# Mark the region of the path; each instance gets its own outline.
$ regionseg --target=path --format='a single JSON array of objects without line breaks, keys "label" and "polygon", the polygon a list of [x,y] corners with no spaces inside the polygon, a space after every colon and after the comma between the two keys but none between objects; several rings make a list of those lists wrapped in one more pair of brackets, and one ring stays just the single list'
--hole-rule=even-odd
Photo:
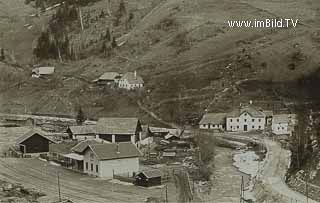
[{"label": "path", "polygon": [[[268,151],[264,168],[260,177],[264,185],[268,191],[271,191],[272,196],[274,195],[280,197],[279,201],[284,203],[295,202],[301,203],[303,202],[307,202],[307,198],[302,194],[294,191],[285,183],[284,178],[287,171],[290,160],[290,152],[282,148],[279,143],[273,141],[267,138],[264,138],[264,142]],[[317,201],[311,200],[309,197],[308,203],[317,203]]]}]

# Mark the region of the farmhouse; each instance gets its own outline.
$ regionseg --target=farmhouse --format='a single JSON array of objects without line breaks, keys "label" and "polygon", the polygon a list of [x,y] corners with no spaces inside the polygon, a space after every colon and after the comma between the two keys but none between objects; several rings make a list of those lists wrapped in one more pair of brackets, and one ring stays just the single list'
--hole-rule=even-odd
[{"label": "farmhouse", "polygon": [[118,87],[124,89],[131,90],[143,88],[144,84],[144,82],[141,76],[137,75],[137,74],[136,70],[134,73],[130,72],[127,72],[127,73],[123,75],[119,81]]},{"label": "farmhouse", "polygon": [[161,172],[158,170],[150,170],[148,171],[143,171],[138,173],[135,177],[136,181],[135,180],[135,184],[140,186],[147,187],[156,186],[161,185]]},{"label": "farmhouse", "polygon": [[277,135],[291,135],[293,130],[296,123],[296,115],[294,114],[276,114],[278,115],[274,115],[272,121],[272,132]]},{"label": "farmhouse", "polygon": [[78,140],[95,139],[96,137],[96,125],[84,125],[80,126],[72,126],[68,127],[67,132],[68,134],[70,139]]},{"label": "farmhouse", "polygon": [[55,143],[55,141],[54,141],[49,138],[45,136],[45,133],[39,130],[32,129],[25,134],[17,139],[16,144],[19,148],[21,152],[25,154],[34,153],[42,153],[49,152],[49,144],[51,143]]},{"label": "farmhouse", "polygon": [[129,142],[125,143],[114,143],[94,144],[90,144],[86,147],[85,147],[81,153],[83,153],[84,171],[86,173],[94,176],[111,178],[115,175],[122,175],[127,174],[125,175],[133,176],[139,169],[139,157],[142,155],[135,145]]},{"label": "farmhouse", "polygon": [[141,136],[142,128],[140,122],[137,118],[116,118],[113,117],[109,118],[100,118],[97,123],[96,132],[99,138],[113,143],[118,142],[130,142],[135,143],[140,140],[141,140]]},{"label": "farmhouse", "polygon": [[38,78],[42,76],[46,76],[51,75],[54,73],[55,69],[55,67],[36,67],[38,68],[34,68],[32,71],[32,77]]},{"label": "farmhouse", "polygon": [[262,130],[265,128],[266,122],[266,115],[261,111],[250,105],[251,106],[241,107],[230,113],[226,115],[226,130],[229,131],[245,131],[258,130]]},{"label": "farmhouse", "polygon": [[95,81],[98,85],[109,86],[116,86],[114,85],[118,84],[118,82],[121,77],[121,75],[119,73],[115,72],[107,72],[102,75],[96,80]]},{"label": "farmhouse", "polygon": [[207,129],[224,130],[226,125],[226,113],[208,113],[204,115],[199,123],[200,130],[201,129]]}]

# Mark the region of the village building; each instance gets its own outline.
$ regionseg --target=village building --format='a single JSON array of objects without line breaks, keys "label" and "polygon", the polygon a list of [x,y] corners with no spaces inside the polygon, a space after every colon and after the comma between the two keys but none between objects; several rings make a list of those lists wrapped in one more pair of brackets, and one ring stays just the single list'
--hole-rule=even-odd
[{"label": "village building", "polygon": [[43,132],[40,130],[30,129],[32,130],[30,130],[22,136],[17,139],[16,144],[21,152],[24,154],[41,153],[45,153],[49,152],[49,145],[50,143],[54,143],[56,142],[47,137],[45,132]]},{"label": "village building", "polygon": [[207,129],[220,130],[224,130],[226,126],[226,113],[207,113],[206,112],[199,123],[199,128],[202,129]]},{"label": "village building", "polygon": [[180,140],[180,139],[179,135],[169,133],[169,135],[168,133],[165,137],[164,136],[165,140],[172,141]]},{"label": "village building", "polygon": [[95,82],[99,85],[103,86],[107,86],[116,87],[116,86],[121,78],[121,75],[119,73],[115,72],[106,72],[97,79],[93,81]]},{"label": "village building", "polygon": [[48,76],[53,74],[55,70],[55,67],[38,67],[33,69],[32,70],[32,77],[39,78],[39,77]]},{"label": "village building", "polygon": [[9,116],[9,115],[5,117],[4,120],[6,123],[15,124],[19,126],[35,126],[36,124],[35,120],[31,118],[19,116]]},{"label": "village building", "polygon": [[132,177],[135,173],[139,171],[139,157],[142,155],[135,145],[130,142],[124,143],[110,143],[88,144],[84,149],[77,152],[83,153],[84,173],[95,176],[100,177],[112,178],[116,175],[125,175],[128,177]]},{"label": "village building", "polygon": [[135,143],[141,140],[141,136],[142,128],[139,119],[135,118],[117,118],[112,117],[108,118],[100,118],[97,123],[96,130],[96,132],[99,138],[113,143],[120,142],[130,142]]},{"label": "village building", "polygon": [[276,135],[290,135],[291,137],[293,130],[294,132],[294,127],[296,124],[296,115],[294,114],[276,114],[278,115],[274,115],[272,121],[272,133],[274,133]]},{"label": "village building", "polygon": [[69,136],[70,139],[77,140],[81,141],[79,140],[95,139],[96,137],[96,125],[83,125],[79,126],[69,126],[67,130],[67,132]]},{"label": "village building", "polygon": [[128,72],[123,75],[119,81],[118,86],[119,88],[123,89],[132,90],[139,89],[143,88],[144,84],[144,82],[141,76],[137,75],[137,74],[136,70],[135,72]]},{"label": "village building", "polygon": [[146,187],[158,186],[161,185],[161,174],[160,170],[150,170],[146,171],[142,171],[138,173],[135,177],[135,185]]},{"label": "village building", "polygon": [[153,127],[149,126],[148,129],[148,135],[154,137],[159,137],[164,138],[166,135],[171,134],[175,135],[180,136],[182,132],[181,131],[180,129],[168,128],[157,127]]},{"label": "village building", "polygon": [[255,130],[264,130],[266,125],[266,116],[262,111],[258,110],[254,107],[251,105],[247,106],[238,108],[232,112],[227,114],[226,119],[226,131],[243,132]]}]

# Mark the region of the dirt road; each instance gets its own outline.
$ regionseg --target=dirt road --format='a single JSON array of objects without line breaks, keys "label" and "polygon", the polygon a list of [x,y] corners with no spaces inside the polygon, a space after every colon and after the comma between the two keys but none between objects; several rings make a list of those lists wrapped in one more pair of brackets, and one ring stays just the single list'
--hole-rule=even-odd
[{"label": "dirt road", "polygon": [[[307,202],[307,198],[303,194],[296,192],[289,188],[287,184],[284,181],[285,174],[287,170],[289,164],[290,158],[290,153],[288,150],[282,149],[279,143],[273,141],[267,138],[264,138],[264,142],[267,148],[268,153],[266,157],[266,160],[264,168],[260,177],[266,189],[271,192],[272,195],[268,194],[268,196],[273,196],[273,195],[277,196],[278,201],[283,203],[296,202],[300,203]],[[307,203],[317,203],[317,201],[312,200],[309,198]]]},{"label": "dirt road", "polygon": [[[6,181],[19,183],[27,187],[35,188],[48,195],[44,198],[43,202],[48,202],[48,200],[56,200],[58,197],[57,176],[57,172],[59,172],[62,198],[66,198],[78,203],[87,203],[94,202],[98,203],[113,202],[143,202],[146,198],[151,196],[156,197],[161,197],[164,193],[162,188],[147,189],[131,185],[113,184],[109,181],[84,175],[52,165],[47,162],[35,159],[0,158],[0,179],[6,180]],[[175,189],[173,184],[168,184],[168,195],[170,200],[175,200]]]}]

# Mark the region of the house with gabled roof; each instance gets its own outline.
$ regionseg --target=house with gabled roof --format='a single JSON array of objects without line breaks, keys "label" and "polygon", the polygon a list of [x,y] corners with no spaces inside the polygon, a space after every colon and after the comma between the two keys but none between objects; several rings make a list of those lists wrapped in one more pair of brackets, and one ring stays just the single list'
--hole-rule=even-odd
[{"label": "house with gabled roof", "polygon": [[95,139],[96,137],[96,125],[81,125],[79,126],[69,126],[66,132],[68,133],[69,137],[70,138],[76,140],[80,140],[78,141],[89,139]]},{"label": "house with gabled roof", "polygon": [[140,186],[147,187],[156,186],[161,185],[161,179],[162,175],[160,170],[154,169],[156,170],[151,170],[143,171],[139,172],[135,177],[135,184]]},{"label": "house with gabled roof", "polygon": [[226,113],[206,113],[202,118],[199,123],[199,128],[202,129],[209,129],[220,130],[224,130],[226,125]]},{"label": "house with gabled roof", "polygon": [[297,116],[294,114],[275,114],[277,115],[273,115],[272,124],[272,133],[274,133],[276,135],[289,135],[291,136],[295,126],[297,123]]},{"label": "house with gabled roof", "polygon": [[144,82],[141,76],[138,75],[136,71],[132,72],[128,72],[123,75],[119,81],[118,86],[120,88],[130,90],[139,89],[143,88],[144,84]]},{"label": "house with gabled roof", "polygon": [[266,116],[264,112],[251,105],[247,106],[241,106],[237,109],[231,112],[226,115],[226,130],[229,131],[239,131],[243,132],[255,130],[264,130],[266,125]]},{"label": "house with gabled roof", "polygon": [[111,178],[115,175],[126,175],[127,177],[132,176],[139,171],[139,158],[141,155],[141,153],[135,145],[130,142],[126,142],[122,143],[109,143],[89,144],[84,148],[82,148],[83,159],[84,167],[84,172],[90,175],[100,177],[104,177]]},{"label": "house with gabled roof", "polygon": [[140,140],[141,140],[141,136],[142,128],[139,119],[135,118],[134,118],[107,117],[109,118],[100,118],[97,123],[96,129],[96,133],[100,139],[102,139],[113,143],[118,142],[130,142],[135,143]]},{"label": "house with gabled roof", "polygon": [[49,144],[51,143],[55,143],[55,141],[49,138],[46,133],[41,130],[35,129],[30,129],[29,131],[20,137],[16,140],[16,144],[20,150],[23,154],[41,153],[45,153],[49,152]]},{"label": "house with gabled roof", "polygon": [[40,78],[38,77],[40,77],[52,75],[55,71],[55,67],[49,67],[43,66],[45,67],[39,67],[32,69],[32,77]]},{"label": "house with gabled roof", "polygon": [[121,78],[121,74],[120,74],[117,72],[105,72],[105,73],[98,78],[99,79],[94,80],[94,82],[95,82],[99,85],[103,85],[112,86],[118,84],[119,79]]}]

